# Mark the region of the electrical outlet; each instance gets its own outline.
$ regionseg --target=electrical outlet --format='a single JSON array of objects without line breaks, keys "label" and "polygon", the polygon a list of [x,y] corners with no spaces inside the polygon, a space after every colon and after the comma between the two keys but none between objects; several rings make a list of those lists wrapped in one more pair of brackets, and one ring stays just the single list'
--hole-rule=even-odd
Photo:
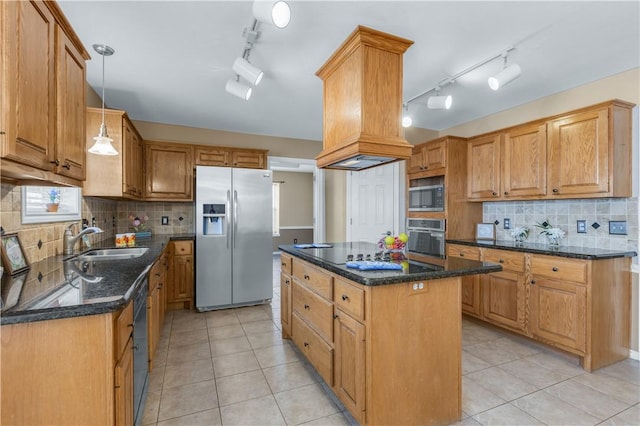
[{"label": "electrical outlet", "polygon": [[577,220],[577,233],[587,233],[586,224],[586,220]]},{"label": "electrical outlet", "polygon": [[510,218],[504,218],[503,221],[503,228],[506,229],[510,229]]},{"label": "electrical outlet", "polygon": [[625,221],[610,221],[609,224],[609,234],[614,235],[627,235],[627,222]]},{"label": "electrical outlet", "polygon": [[164,225],[168,225],[169,223],[169,217],[167,216],[162,216],[161,220],[161,224]]}]

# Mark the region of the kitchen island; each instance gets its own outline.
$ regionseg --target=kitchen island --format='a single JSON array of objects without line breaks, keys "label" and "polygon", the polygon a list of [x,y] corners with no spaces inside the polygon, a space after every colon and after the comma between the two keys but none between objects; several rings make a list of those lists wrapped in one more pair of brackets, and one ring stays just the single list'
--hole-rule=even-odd
[{"label": "kitchen island", "polygon": [[289,245],[281,247],[281,316],[283,337],[292,340],[357,421],[361,424],[445,424],[459,420],[461,413],[461,276],[501,271],[500,265],[462,259],[448,259],[438,265],[400,260],[401,270],[360,271],[345,266],[349,256],[375,259],[377,248],[373,243],[333,243],[327,248],[298,248]]}]

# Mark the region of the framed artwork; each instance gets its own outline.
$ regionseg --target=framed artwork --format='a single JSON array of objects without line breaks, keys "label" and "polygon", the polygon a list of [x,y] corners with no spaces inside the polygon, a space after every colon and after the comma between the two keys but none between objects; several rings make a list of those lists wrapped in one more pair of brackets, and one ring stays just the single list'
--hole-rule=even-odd
[{"label": "framed artwork", "polygon": [[40,186],[22,186],[22,207],[21,211],[23,224],[54,222],[81,220],[81,193],[80,188],[74,187]]},{"label": "framed artwork", "polygon": [[25,254],[17,233],[13,233],[9,234],[1,235],[1,242],[0,247],[2,260],[6,269],[8,274],[11,275],[27,270],[30,266]]},{"label": "framed artwork", "polygon": [[495,240],[495,225],[492,223],[478,223],[476,229],[476,239],[481,240]]}]

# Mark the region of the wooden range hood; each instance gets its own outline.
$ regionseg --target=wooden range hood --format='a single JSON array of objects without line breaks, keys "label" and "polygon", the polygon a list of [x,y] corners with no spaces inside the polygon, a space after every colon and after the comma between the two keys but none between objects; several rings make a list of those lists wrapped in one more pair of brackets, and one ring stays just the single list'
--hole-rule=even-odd
[{"label": "wooden range hood", "polygon": [[318,167],[353,170],[360,170],[386,163],[410,158],[413,146],[404,139],[404,132],[401,124],[402,104],[403,53],[412,45],[412,41],[359,25],[321,68],[315,74],[324,81],[323,105],[323,150],[316,158]]}]

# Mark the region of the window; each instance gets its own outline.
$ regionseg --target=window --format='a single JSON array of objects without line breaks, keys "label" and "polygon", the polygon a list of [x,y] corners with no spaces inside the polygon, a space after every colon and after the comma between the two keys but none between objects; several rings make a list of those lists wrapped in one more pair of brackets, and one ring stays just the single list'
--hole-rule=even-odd
[{"label": "window", "polygon": [[280,226],[280,220],[279,216],[280,208],[280,182],[272,182],[272,218],[273,230],[272,232],[274,237],[280,236],[279,230]]}]

